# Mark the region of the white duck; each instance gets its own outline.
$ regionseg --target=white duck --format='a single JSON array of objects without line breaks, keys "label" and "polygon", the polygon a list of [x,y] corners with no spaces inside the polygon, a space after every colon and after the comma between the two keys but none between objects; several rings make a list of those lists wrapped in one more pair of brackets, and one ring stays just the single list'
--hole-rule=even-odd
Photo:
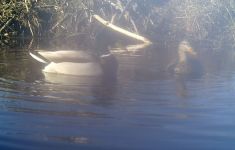
[{"label": "white duck", "polygon": [[116,74],[118,64],[115,58],[112,54],[103,55],[99,57],[98,57],[87,51],[69,50],[48,51],[40,50],[36,50],[34,53],[30,52],[29,53],[33,58],[42,63],[46,64],[45,69],[44,67],[43,72],[49,73],[64,74],[68,75],[87,76],[97,76],[102,75],[107,73],[111,73],[112,75]]}]

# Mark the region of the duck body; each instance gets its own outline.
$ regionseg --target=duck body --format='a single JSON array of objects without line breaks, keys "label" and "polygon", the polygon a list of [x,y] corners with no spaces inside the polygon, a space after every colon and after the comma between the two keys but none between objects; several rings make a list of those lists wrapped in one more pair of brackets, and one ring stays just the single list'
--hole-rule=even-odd
[{"label": "duck body", "polygon": [[184,40],[179,44],[178,51],[178,58],[176,62],[168,66],[168,70],[173,73],[177,76],[186,77],[191,77],[195,78],[196,77],[200,77],[203,73],[203,68],[199,60],[198,59],[197,54],[190,45],[189,42],[188,42]]},{"label": "duck body", "polygon": [[83,63],[65,62],[58,63],[50,62],[43,70],[43,72],[49,73],[64,74],[71,75],[88,76],[95,76],[102,75],[102,71],[101,66],[97,63],[91,62]]},{"label": "duck body", "polygon": [[203,71],[203,69],[201,63],[196,59],[188,59],[187,61],[183,62],[178,62],[175,66],[174,71],[175,75],[179,76],[194,77],[192,78],[199,77],[202,75]]},{"label": "duck body", "polygon": [[33,58],[46,65],[43,70],[43,72],[47,73],[64,74],[68,75],[85,76],[99,76],[105,73],[101,62],[103,61],[104,65],[112,64],[113,60],[114,61],[111,54],[106,56],[102,58],[94,55],[93,54],[88,52],[89,51],[66,50],[50,51],[36,50],[35,53],[30,52],[30,54]]}]

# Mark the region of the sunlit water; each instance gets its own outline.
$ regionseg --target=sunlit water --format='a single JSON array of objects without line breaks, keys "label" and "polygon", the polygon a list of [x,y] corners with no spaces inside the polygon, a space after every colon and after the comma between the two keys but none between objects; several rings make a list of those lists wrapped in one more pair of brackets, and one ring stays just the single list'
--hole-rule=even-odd
[{"label": "sunlit water", "polygon": [[234,117],[235,113],[235,68],[230,61],[218,63],[215,57],[214,61],[204,61],[205,73],[201,78],[180,80],[161,72],[163,71],[157,60],[146,57],[136,56],[121,56],[119,59],[119,70],[117,81],[104,81],[98,78],[55,75],[47,74],[43,75],[40,70],[40,66],[31,59],[26,52],[9,52],[1,56],[0,70],[0,148],[17,149],[147,149],[151,150],[162,149],[214,149],[233,149],[235,145],[234,141],[235,137],[235,121]]}]

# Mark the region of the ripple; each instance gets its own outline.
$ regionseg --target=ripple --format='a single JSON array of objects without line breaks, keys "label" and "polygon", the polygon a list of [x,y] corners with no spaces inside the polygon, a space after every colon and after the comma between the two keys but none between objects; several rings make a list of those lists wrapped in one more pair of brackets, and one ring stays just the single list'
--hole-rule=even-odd
[{"label": "ripple", "polygon": [[[155,64],[147,65],[152,61],[142,57],[133,57],[123,56],[117,81],[113,82],[105,82],[99,78],[81,77],[47,74],[42,74],[37,71],[28,71],[37,68],[31,64],[27,64],[27,59],[23,59],[25,64],[21,66],[18,62],[11,61],[9,64],[4,64],[5,68],[14,66],[18,71],[12,70],[4,72],[0,79],[0,148],[21,149],[87,149],[91,148],[96,149],[156,149],[158,146],[167,149],[173,149],[182,148],[188,149],[193,146],[197,149],[215,149],[218,147],[227,147],[231,148],[235,134],[233,117],[235,112],[234,106],[235,86],[235,72],[225,70],[215,73],[206,73],[203,77],[196,79],[191,79],[179,80],[173,77],[165,76],[164,72],[158,71],[160,67]],[[208,147],[204,146],[209,143]]]}]

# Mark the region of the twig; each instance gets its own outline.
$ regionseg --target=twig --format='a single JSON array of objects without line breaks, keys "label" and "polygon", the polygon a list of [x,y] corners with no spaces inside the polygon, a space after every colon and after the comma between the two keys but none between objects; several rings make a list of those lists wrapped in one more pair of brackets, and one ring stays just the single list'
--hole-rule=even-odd
[{"label": "twig", "polygon": [[130,21],[136,33],[140,33],[139,32],[135,23],[133,19],[131,18],[130,17]]},{"label": "twig", "polygon": [[115,25],[114,25],[100,17],[99,15],[94,14],[93,17],[98,21],[107,27],[113,29],[113,30],[118,32],[127,36],[143,42],[150,45],[151,43],[148,39],[144,37],[128,31]]},{"label": "twig", "polygon": [[234,22],[233,17],[228,8],[225,6],[225,8],[232,22]]},{"label": "twig", "polygon": [[123,8],[122,8],[117,4],[114,3],[109,0],[104,0],[104,2],[108,3],[112,6],[117,10],[123,11]]},{"label": "twig", "polygon": [[25,3],[26,11],[29,12],[29,9],[27,3],[28,3],[27,0],[23,0],[25,1],[24,5]]},{"label": "twig", "polygon": [[34,34],[30,21],[28,19],[27,23],[28,21],[28,25],[32,36],[34,36]]},{"label": "twig", "polygon": [[58,9],[59,7],[60,6],[52,5],[45,5],[41,6],[36,6],[36,8],[53,8]]},{"label": "twig", "polygon": [[147,48],[145,47],[150,46],[148,44],[144,43],[140,44],[132,45],[129,45],[125,48],[130,52],[136,52],[140,49]]},{"label": "twig", "polygon": [[[27,22],[32,36],[34,36],[34,34],[30,21],[28,20]],[[25,4],[26,11],[29,15],[29,9],[27,4],[28,2],[28,0],[23,0],[25,1],[24,5]]]},{"label": "twig", "polygon": [[140,50],[145,48],[149,46],[149,45],[145,43],[140,43],[142,44],[130,45],[129,45],[124,48],[113,48],[111,49],[111,53],[122,54],[122,55],[125,54],[132,55],[137,53],[135,52],[140,52]]},{"label": "twig", "polygon": [[0,32],[1,33],[11,22],[14,18],[14,16],[11,18],[1,27]]},{"label": "twig", "polygon": [[129,7],[133,0],[130,0],[126,5],[121,14],[119,17],[119,20],[122,18],[126,11]]},{"label": "twig", "polygon": [[50,32],[54,32],[52,31],[55,30],[55,28],[64,22],[70,15],[67,14],[67,15],[56,23],[50,30]]}]

